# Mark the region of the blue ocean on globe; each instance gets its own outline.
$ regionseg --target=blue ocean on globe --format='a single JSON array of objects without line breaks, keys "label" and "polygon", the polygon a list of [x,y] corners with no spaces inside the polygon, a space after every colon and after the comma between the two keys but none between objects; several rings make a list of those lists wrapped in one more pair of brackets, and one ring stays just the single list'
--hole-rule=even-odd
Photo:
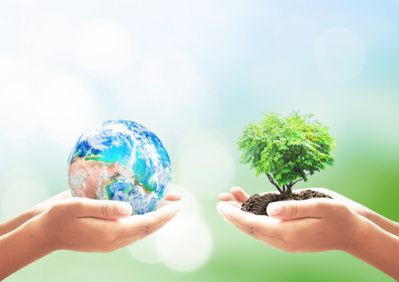
[{"label": "blue ocean on globe", "polygon": [[127,120],[118,120],[114,121],[107,121],[98,127],[87,131],[81,135],[71,153],[69,159],[68,180],[73,196],[85,197],[96,199],[124,201],[129,202],[133,209],[133,214],[143,214],[155,210],[166,194],[171,180],[171,164],[169,155],[158,137],[152,132],[143,126],[135,122]]}]

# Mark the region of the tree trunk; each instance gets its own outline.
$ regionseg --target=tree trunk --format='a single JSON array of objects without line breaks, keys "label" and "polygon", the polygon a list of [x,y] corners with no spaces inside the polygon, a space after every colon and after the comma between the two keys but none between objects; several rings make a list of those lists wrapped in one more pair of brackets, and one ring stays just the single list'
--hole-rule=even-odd
[{"label": "tree trunk", "polygon": [[275,187],[280,193],[280,194],[284,194],[284,192],[279,186],[274,179],[272,175],[268,173],[269,174],[266,174],[269,180]]}]

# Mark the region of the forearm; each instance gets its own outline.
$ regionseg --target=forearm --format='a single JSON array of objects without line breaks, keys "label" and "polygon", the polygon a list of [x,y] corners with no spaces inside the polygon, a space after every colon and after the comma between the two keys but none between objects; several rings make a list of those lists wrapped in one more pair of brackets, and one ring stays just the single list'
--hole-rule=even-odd
[{"label": "forearm", "polygon": [[51,249],[48,247],[49,245],[46,241],[45,237],[39,232],[37,219],[35,218],[18,227],[18,228],[0,237],[0,280],[1,280],[23,267],[40,258],[50,253]]},{"label": "forearm", "polygon": [[365,213],[365,217],[367,218],[376,224],[380,227],[388,232],[393,234],[397,236],[399,236],[399,223],[393,221],[388,219],[381,215],[371,210],[369,210]]},{"label": "forearm", "polygon": [[359,233],[355,234],[357,239],[355,243],[347,248],[346,251],[351,254],[375,267],[399,281],[399,237],[384,230],[370,221],[367,220],[361,224],[359,228]]},{"label": "forearm", "polygon": [[34,212],[30,210],[29,210],[14,218],[1,223],[0,224],[0,236],[1,236],[10,232],[14,230],[24,223],[29,220],[34,216]]}]

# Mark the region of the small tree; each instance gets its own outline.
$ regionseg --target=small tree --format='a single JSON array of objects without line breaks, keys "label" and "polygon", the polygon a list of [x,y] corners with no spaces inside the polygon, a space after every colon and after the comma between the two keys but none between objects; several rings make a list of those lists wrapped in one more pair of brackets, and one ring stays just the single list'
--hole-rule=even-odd
[{"label": "small tree", "polygon": [[256,171],[256,175],[265,174],[271,182],[281,194],[292,194],[292,187],[299,181],[307,181],[309,175],[313,175],[317,171],[324,169],[328,165],[332,165],[334,161],[332,155],[332,151],[335,145],[335,140],[328,134],[328,128],[317,121],[313,119],[313,115],[303,115],[295,112],[285,118],[273,113],[265,115],[264,119],[257,123],[246,126],[239,140],[238,144],[239,148],[242,152],[241,163],[247,163]]}]

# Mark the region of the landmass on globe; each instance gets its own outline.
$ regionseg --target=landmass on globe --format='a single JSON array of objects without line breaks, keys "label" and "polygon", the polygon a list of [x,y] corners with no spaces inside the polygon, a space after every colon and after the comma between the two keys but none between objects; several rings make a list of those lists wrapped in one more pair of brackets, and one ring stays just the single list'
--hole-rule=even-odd
[{"label": "landmass on globe", "polygon": [[133,209],[133,214],[143,214],[155,210],[166,194],[171,180],[171,162],[168,154],[160,139],[152,132],[143,126],[135,122],[127,120],[118,120],[114,121],[106,121],[101,125],[82,134],[78,140],[69,157],[68,164],[68,180],[71,191],[74,196],[96,199],[125,201],[131,204]]}]

